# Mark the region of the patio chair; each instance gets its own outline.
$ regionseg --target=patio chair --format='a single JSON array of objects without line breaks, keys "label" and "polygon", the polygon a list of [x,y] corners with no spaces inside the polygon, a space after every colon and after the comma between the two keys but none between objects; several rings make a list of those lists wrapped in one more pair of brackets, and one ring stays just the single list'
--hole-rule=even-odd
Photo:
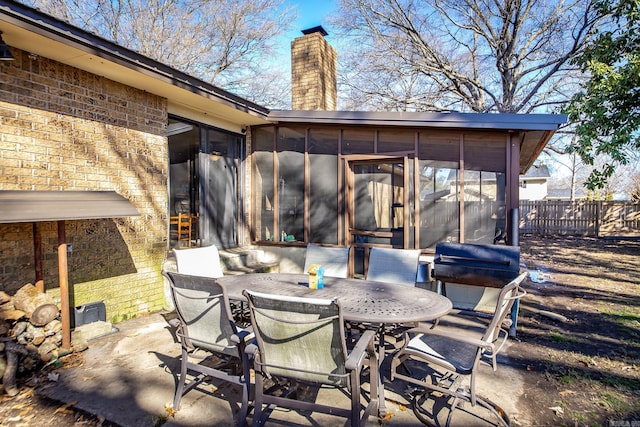
[{"label": "patio chair", "polygon": [[319,264],[323,266],[325,276],[343,278],[347,278],[348,276],[349,246],[345,247],[326,247],[308,244],[306,251],[304,270],[307,274],[310,264]]},{"label": "patio chair", "polygon": [[[177,271],[182,274],[213,278],[219,278],[224,276],[222,265],[217,247],[212,245],[204,247],[184,249],[172,249],[176,259]],[[234,316],[240,324],[248,325],[248,311],[245,303],[238,301],[232,301],[231,306]]]},{"label": "patio chair", "polygon": [[[417,280],[419,259],[421,252],[420,250],[388,248],[373,247],[370,251],[366,279],[369,280],[390,283],[395,283],[410,286],[415,286]],[[404,331],[408,327],[417,326],[417,324],[404,325],[398,324],[388,324],[380,327],[382,327],[382,333],[391,338],[389,342],[393,341],[398,342],[403,336]]]},{"label": "patio chair", "polygon": [[[476,374],[483,355],[488,354],[493,360],[493,369],[496,370],[495,357],[507,340],[508,334],[504,327],[505,318],[510,312],[515,300],[523,296],[524,292],[520,285],[528,273],[523,273],[503,287],[491,321],[480,337],[476,336],[461,328],[456,330],[423,324],[406,332],[407,336],[404,346],[394,355],[391,366],[391,380],[400,379],[419,386],[425,391],[413,395],[413,411],[424,424],[432,424],[426,418],[422,403],[434,391],[454,399],[445,425],[451,425],[452,414],[461,401],[469,401],[473,407],[477,404],[491,412],[502,425],[509,426],[509,419],[506,413],[497,405],[477,395],[475,391]],[[425,378],[415,378],[412,374],[408,361],[427,364],[428,372]],[[470,379],[469,386],[462,386],[466,378]],[[431,414],[435,420],[438,414]]]},{"label": "patio chair", "polygon": [[375,247],[370,250],[366,279],[369,280],[415,286],[418,269],[418,263],[421,250],[404,249],[384,248]]},{"label": "patio chair", "polygon": [[[249,356],[245,351],[246,344],[252,337],[251,333],[236,326],[233,320],[226,291],[213,278],[186,275],[172,272],[165,272],[170,282],[179,323],[177,332],[182,348],[180,373],[173,401],[173,409],[177,411],[183,396],[204,381],[213,377],[242,387],[242,400],[237,419],[239,425],[244,425],[249,406],[250,378]],[[187,384],[187,376],[193,376],[192,380]]]},{"label": "patio chair", "polygon": [[176,259],[177,269],[178,273],[205,277],[216,278],[223,277],[223,273],[219,253],[216,246],[194,248],[184,249],[172,249]]},{"label": "patio chair", "polygon": [[[495,316],[495,311],[504,300],[504,287],[498,295],[496,302],[497,306],[492,313],[481,311],[475,311],[454,309],[447,315],[437,319],[434,323],[433,328],[437,327],[441,331],[449,330],[454,334],[462,329],[464,330],[466,335],[481,339],[484,335]],[[482,354],[481,362],[486,362],[488,358],[494,371],[497,371],[497,357],[499,353],[505,345],[510,334],[510,329],[513,325],[513,306],[500,324],[496,324],[494,332],[490,337],[494,347],[493,351],[485,350]],[[515,282],[521,283],[529,273],[523,273],[507,285],[508,286]],[[512,299],[516,300],[526,295],[526,291],[519,286],[517,295]],[[513,305],[518,302],[514,301]]]},{"label": "patio chair", "polygon": [[[352,426],[364,425],[372,412],[377,411],[378,403],[378,364],[375,354],[373,330],[365,332],[350,352],[347,353],[341,305],[335,300],[303,298],[263,294],[245,290],[244,294],[248,299],[257,346],[252,344],[246,349],[254,356],[255,384],[255,393],[253,426],[264,425],[269,414],[263,411],[263,405],[273,405],[294,409],[325,413],[348,418]],[[349,409],[311,401],[296,400],[287,393],[277,396],[265,391],[265,377],[291,382],[290,393],[298,383],[318,387],[335,387],[350,395],[352,405]],[[371,390],[368,403],[364,411],[361,402],[361,373],[364,366],[369,366]]]}]

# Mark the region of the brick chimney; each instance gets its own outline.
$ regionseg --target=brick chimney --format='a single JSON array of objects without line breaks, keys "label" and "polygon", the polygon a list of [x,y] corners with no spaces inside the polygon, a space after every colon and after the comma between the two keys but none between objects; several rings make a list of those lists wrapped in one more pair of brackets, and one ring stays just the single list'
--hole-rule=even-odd
[{"label": "brick chimney", "polygon": [[320,26],[301,31],[304,35],[295,39],[291,43],[292,81],[292,110],[316,110],[335,111],[337,103],[337,54],[335,49],[323,38],[329,34]]}]

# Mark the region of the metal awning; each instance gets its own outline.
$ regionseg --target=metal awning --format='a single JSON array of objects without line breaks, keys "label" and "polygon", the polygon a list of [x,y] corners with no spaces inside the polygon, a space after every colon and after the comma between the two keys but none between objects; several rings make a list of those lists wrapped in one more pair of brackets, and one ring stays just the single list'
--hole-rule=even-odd
[{"label": "metal awning", "polygon": [[0,192],[0,223],[37,222],[50,221],[110,218],[134,216],[140,215],[136,208],[125,198],[114,191],[30,191],[9,190]]},{"label": "metal awning", "polygon": [[70,308],[67,251],[65,225],[65,220],[101,219],[132,216],[140,216],[139,212],[127,199],[113,191],[32,191],[6,190],[0,192],[0,223],[33,223],[34,257],[37,289],[44,292],[41,244],[41,239],[37,223],[45,221],[56,221],[58,225],[58,261],[62,332],[62,347],[69,350],[71,346]]}]

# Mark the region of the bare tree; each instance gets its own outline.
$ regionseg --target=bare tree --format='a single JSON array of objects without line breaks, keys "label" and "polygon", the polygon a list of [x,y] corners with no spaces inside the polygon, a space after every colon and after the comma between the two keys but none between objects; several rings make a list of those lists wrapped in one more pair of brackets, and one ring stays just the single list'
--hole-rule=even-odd
[{"label": "bare tree", "polygon": [[[585,163],[577,152],[568,148],[568,147],[579,143],[579,136],[572,132],[560,131],[554,145],[546,147],[543,157],[553,171],[549,184],[554,187],[571,189],[570,200],[575,200],[580,197],[577,193],[578,187],[586,187],[585,183],[593,170],[602,167],[610,160],[604,155],[598,156],[592,165]],[[600,188],[588,190],[587,195],[603,200],[613,195],[618,199],[634,200],[634,195],[638,190],[638,177],[640,177],[640,153],[628,153],[629,159],[628,163],[618,167],[604,185]]]},{"label": "bare tree", "polygon": [[581,78],[579,71],[570,61],[582,48],[590,36],[590,31],[602,18],[592,6],[592,0],[341,0],[340,14],[335,23],[348,40],[348,57],[342,57],[342,68],[348,70],[341,82],[348,96],[358,104],[345,102],[348,106],[365,105],[375,108],[381,105],[393,106],[397,110],[428,110],[514,113],[551,110],[571,96]]},{"label": "bare tree", "polygon": [[277,37],[289,29],[295,12],[281,0],[64,0],[31,0],[31,4],[47,13],[177,69],[259,102],[265,100],[279,99],[264,88],[274,88],[276,93],[288,85],[278,83],[288,79],[276,78],[264,64],[273,60]]},{"label": "bare tree", "polygon": [[636,172],[632,177],[632,185],[630,193],[631,193],[630,198],[631,201],[638,203],[640,203],[640,172]]}]

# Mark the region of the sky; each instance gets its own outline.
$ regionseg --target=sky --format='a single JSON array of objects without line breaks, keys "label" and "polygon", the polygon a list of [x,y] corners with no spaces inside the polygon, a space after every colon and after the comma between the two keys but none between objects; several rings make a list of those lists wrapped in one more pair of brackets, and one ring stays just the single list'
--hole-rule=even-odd
[{"label": "sky", "polygon": [[302,30],[314,27],[322,24],[330,35],[330,28],[327,28],[328,15],[337,10],[337,0],[287,0],[287,2],[293,6],[297,7],[298,13],[298,18],[294,24],[295,31],[293,31],[292,36],[294,38],[300,35]]},{"label": "sky", "polygon": [[337,46],[332,44],[331,37],[331,29],[328,25],[329,17],[332,13],[337,13],[338,0],[285,0],[285,3],[297,9],[297,19],[293,22],[291,31],[277,38],[277,48],[281,55],[275,57],[272,66],[282,68],[284,77],[290,75],[291,70],[290,57],[291,42],[296,38],[302,36],[302,30],[309,29],[321,24],[329,34],[327,39],[337,51]]}]

